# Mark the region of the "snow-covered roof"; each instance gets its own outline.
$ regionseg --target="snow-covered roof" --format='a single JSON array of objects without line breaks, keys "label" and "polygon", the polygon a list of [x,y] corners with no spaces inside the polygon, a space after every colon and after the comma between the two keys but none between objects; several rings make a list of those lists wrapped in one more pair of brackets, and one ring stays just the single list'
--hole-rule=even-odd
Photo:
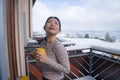
[{"label": "snow-covered roof", "polygon": [[[74,46],[72,45],[65,48],[69,51],[72,50],[78,50],[82,49],[91,48],[99,50],[108,52],[118,54],[120,54],[120,42],[110,42],[112,43],[104,41],[96,39],[90,39],[86,38],[88,39],[84,38],[63,38],[66,40],[62,42],[64,45],[67,44],[76,44]],[[32,39],[28,39],[28,43],[37,43],[37,41]],[[62,37],[61,39],[63,39]]]},{"label": "snow-covered roof", "polygon": [[65,48],[69,51],[72,50],[80,50],[92,47],[89,45],[75,45],[73,46],[69,46]]},{"label": "snow-covered roof", "polygon": [[87,48],[91,48],[99,50],[108,52],[118,54],[120,54],[120,42],[112,42],[114,43],[110,42],[112,43],[104,41],[103,41],[96,39],[92,39],[78,38],[71,38],[69,39],[77,44],[78,45],[67,47],[65,48],[68,50],[78,50]]},{"label": "snow-covered roof", "polygon": [[70,41],[68,42],[62,42],[63,45],[74,45],[75,43]]},{"label": "snow-covered roof", "polygon": [[37,43],[37,41],[33,39],[29,38],[28,40],[27,38],[27,43]]}]

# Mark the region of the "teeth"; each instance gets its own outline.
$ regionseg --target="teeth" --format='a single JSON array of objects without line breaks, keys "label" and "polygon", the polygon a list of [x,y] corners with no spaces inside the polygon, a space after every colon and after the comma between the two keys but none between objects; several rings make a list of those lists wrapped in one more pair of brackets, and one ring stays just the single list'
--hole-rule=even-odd
[{"label": "teeth", "polygon": [[56,29],[53,28],[48,28],[54,30]]}]

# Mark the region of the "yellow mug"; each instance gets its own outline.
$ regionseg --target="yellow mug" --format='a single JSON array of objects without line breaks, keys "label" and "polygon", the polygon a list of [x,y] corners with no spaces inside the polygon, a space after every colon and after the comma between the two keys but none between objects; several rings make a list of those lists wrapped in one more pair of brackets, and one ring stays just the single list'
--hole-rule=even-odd
[{"label": "yellow mug", "polygon": [[38,54],[45,55],[45,53],[46,53],[44,48],[37,48],[35,49]]}]

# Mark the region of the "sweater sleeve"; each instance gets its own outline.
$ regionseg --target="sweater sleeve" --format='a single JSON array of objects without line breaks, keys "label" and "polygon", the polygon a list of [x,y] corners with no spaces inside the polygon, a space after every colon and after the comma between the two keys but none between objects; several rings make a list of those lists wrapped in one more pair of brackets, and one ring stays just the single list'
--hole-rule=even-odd
[{"label": "sweater sleeve", "polygon": [[56,62],[49,58],[46,60],[46,64],[47,64],[54,68],[55,70],[60,71],[61,71],[67,74],[68,73],[70,72],[70,64],[68,54],[66,49],[62,44],[58,44],[54,46],[54,54],[56,55],[57,61],[58,62]]}]

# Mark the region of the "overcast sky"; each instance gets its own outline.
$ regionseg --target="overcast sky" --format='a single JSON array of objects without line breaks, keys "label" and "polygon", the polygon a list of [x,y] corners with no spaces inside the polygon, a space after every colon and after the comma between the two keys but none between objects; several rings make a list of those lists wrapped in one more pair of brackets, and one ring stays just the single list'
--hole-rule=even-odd
[{"label": "overcast sky", "polygon": [[120,32],[120,0],[36,0],[35,4],[33,8],[33,31],[37,31],[39,32],[43,31],[43,26],[46,20],[49,16],[57,16],[61,21],[62,27],[62,31],[67,30],[78,30],[83,31],[100,30],[105,30],[114,31],[119,30]]}]

